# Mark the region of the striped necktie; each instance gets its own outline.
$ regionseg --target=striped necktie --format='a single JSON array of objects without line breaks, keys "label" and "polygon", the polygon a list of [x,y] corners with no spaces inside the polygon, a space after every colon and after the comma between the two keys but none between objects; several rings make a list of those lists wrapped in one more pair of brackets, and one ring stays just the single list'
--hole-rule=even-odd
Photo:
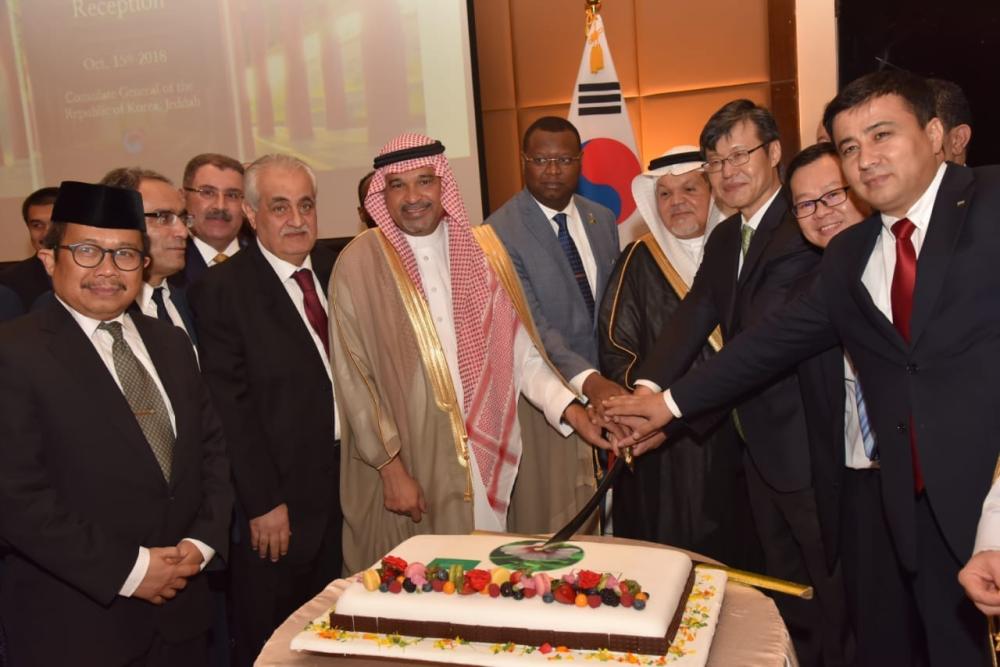
[{"label": "striped necktie", "polygon": [[561,212],[552,217],[558,227],[558,240],[579,288],[582,297],[587,307],[590,318],[593,323],[595,314],[595,302],[580,255],[568,231],[567,220],[567,215]]},{"label": "striped necktie", "polygon": [[874,436],[869,419],[868,413],[861,386],[859,381],[856,378],[853,384],[854,394],[854,399],[856,403],[859,424],[865,453],[869,460],[874,461],[879,461],[879,455]]}]

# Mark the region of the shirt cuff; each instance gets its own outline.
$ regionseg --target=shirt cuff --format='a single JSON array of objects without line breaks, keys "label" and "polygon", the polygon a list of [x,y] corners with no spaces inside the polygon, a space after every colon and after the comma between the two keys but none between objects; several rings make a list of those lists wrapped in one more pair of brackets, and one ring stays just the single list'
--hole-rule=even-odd
[{"label": "shirt cuff", "polygon": [[149,550],[145,547],[139,546],[137,558],[128,576],[119,591],[119,595],[126,597],[131,597],[139,586],[144,578],[149,566],[150,556]]},{"label": "shirt cuff", "polygon": [[652,381],[643,379],[639,379],[634,382],[635,385],[647,387],[653,391],[658,393],[663,391],[659,385]]},{"label": "shirt cuff", "polygon": [[570,386],[576,391],[577,395],[583,399],[580,401],[586,404],[588,400],[583,391],[583,387],[586,380],[590,375],[599,372],[595,369],[591,368],[583,371],[572,378],[569,381]]},{"label": "shirt cuff", "polygon": [[203,554],[203,560],[200,566],[200,570],[204,570],[204,569],[216,553],[214,549],[203,542],[194,538],[187,537],[183,539],[190,542]]},{"label": "shirt cuff", "polygon": [[682,416],[680,408],[677,405],[673,398],[670,390],[666,390],[668,391],[663,392],[663,397],[664,401],[668,408],[675,418],[681,418]]}]

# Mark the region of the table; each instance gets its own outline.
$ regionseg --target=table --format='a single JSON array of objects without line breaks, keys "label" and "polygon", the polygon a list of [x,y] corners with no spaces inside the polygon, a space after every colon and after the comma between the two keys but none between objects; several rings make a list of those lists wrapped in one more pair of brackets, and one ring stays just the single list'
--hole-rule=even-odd
[{"label": "table", "polygon": [[[773,601],[756,589],[730,582],[726,588],[722,610],[707,667],[729,667],[733,665],[742,665],[758,667],[794,667],[798,665],[789,635]],[[344,580],[337,580],[300,608],[274,632],[255,663],[256,667],[386,667],[389,661],[375,658],[327,655],[295,652],[289,648],[292,638],[309,623],[332,607],[340,590],[348,583]],[[656,547],[661,545],[619,538],[597,537],[574,537],[576,542],[608,540],[617,543]],[[692,558],[705,562],[718,562],[689,552]],[[395,665],[411,664],[420,665],[427,664],[399,660],[390,662]]]}]

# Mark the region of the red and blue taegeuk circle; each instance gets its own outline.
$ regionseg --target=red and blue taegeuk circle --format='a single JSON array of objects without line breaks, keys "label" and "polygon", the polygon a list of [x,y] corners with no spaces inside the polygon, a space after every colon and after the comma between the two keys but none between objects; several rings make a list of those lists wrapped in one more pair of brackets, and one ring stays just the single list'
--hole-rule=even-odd
[{"label": "red and blue taegeuk circle", "polygon": [[594,138],[583,143],[583,154],[580,177],[577,190],[580,194],[607,207],[614,212],[619,223],[629,218],[636,208],[632,195],[631,186],[633,178],[641,172],[641,166],[635,154],[621,142],[608,138]]}]

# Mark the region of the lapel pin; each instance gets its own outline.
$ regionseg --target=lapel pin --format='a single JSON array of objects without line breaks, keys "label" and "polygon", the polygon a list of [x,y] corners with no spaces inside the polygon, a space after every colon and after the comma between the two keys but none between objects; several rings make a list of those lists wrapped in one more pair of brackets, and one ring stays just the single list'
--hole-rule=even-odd
[{"label": "lapel pin", "polygon": [[961,200],[957,202],[956,206],[959,207],[965,207],[966,205],[966,200]]},{"label": "lapel pin", "polygon": [[592,224],[590,225],[596,224],[597,220],[592,212],[588,213],[588,221],[587,219],[588,224]]}]

